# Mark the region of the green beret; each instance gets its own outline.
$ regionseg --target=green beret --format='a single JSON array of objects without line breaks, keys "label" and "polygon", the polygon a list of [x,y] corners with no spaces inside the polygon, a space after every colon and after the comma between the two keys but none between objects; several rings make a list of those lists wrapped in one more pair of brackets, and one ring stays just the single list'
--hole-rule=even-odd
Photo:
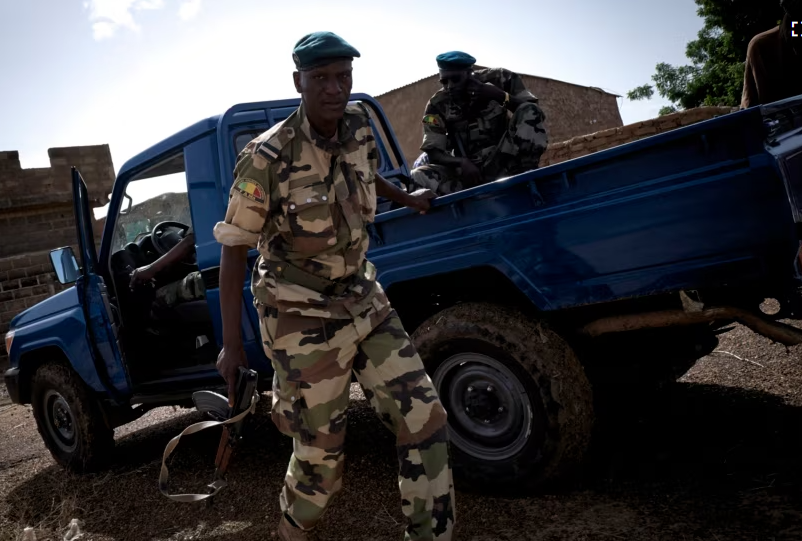
[{"label": "green beret", "polygon": [[476,63],[476,59],[472,56],[466,53],[458,51],[452,51],[437,55],[436,60],[439,68],[443,70],[465,70],[471,68]]},{"label": "green beret", "polygon": [[360,53],[352,46],[340,37],[331,32],[315,32],[302,37],[295,45],[292,56],[297,69],[305,70],[324,65],[339,60],[360,57]]}]

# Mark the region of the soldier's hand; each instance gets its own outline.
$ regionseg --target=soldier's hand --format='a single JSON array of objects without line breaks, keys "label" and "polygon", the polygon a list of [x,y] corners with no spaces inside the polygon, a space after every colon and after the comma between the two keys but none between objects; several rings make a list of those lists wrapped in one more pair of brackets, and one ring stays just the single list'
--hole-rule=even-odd
[{"label": "soldier's hand", "polygon": [[437,197],[436,193],[429,189],[424,188],[411,193],[405,205],[406,206],[415,210],[424,215],[431,207],[430,199]]},{"label": "soldier's hand", "polygon": [[467,187],[474,187],[482,183],[482,174],[478,167],[470,160],[466,158],[463,158],[460,165],[463,182]]},{"label": "soldier's hand", "polygon": [[155,272],[150,265],[147,265],[136,269],[132,272],[129,286],[132,290],[137,284],[151,282],[155,279]]},{"label": "soldier's hand", "polygon": [[501,89],[490,83],[483,83],[473,76],[467,82],[467,88],[470,94],[473,98],[483,102],[487,102],[493,100],[503,102],[505,98],[505,92]]},{"label": "soldier's hand", "polygon": [[224,346],[218,356],[216,367],[219,372],[227,384],[228,390],[229,407],[233,407],[236,396],[236,388],[239,366],[248,367],[247,359],[241,344],[233,346]]}]

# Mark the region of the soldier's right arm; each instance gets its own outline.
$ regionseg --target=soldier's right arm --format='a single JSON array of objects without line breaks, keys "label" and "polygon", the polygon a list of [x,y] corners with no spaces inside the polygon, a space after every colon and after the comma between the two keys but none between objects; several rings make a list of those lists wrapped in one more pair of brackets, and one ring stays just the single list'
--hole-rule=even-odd
[{"label": "soldier's right arm", "polygon": [[256,246],[267,216],[270,203],[269,191],[272,187],[271,169],[263,157],[253,151],[255,145],[249,145],[241,154],[236,166],[225,219],[215,225],[214,236],[222,245],[219,283],[223,341],[223,348],[218,359],[217,367],[228,385],[229,403],[234,399],[238,366],[248,366],[243,349],[241,333],[241,306],[248,248]]}]

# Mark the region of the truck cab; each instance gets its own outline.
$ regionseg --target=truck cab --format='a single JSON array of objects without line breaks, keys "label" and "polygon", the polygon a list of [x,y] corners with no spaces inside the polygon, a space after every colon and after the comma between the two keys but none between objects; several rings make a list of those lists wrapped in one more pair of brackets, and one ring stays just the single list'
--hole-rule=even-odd
[{"label": "truck cab", "polygon": [[[77,471],[94,470],[107,456],[114,428],[137,418],[152,408],[167,405],[192,406],[191,393],[204,389],[225,389],[215,364],[222,343],[218,285],[220,246],[212,235],[213,226],[224,218],[236,157],[248,142],[288,116],[299,106],[300,99],[236,105],[221,115],[199,121],[128,160],[119,171],[107,209],[99,249],[93,235],[93,216],[85,183],[75,168],[72,173],[78,246],[52,250],[50,259],[59,282],[74,285],[18,315],[11,323],[7,341],[11,367],[4,376],[14,403],[31,403],[43,439],[58,462]],[[380,174],[400,186],[408,177],[408,167],[379,103],[367,95],[354,94],[351,101],[364,103],[370,113],[380,155]],[[242,338],[250,366],[260,374],[261,388],[269,387],[273,369],[262,348],[257,317],[250,288],[250,275],[259,254],[255,248],[249,251],[242,307]],[[195,253],[157,276],[154,284],[130,287],[132,271],[155,261],[180,242],[191,228],[195,236]],[[200,273],[206,298],[182,302],[168,308],[154,308],[155,291],[160,287],[183,279],[191,273]],[[391,202],[379,200],[380,210],[388,210]]]}]

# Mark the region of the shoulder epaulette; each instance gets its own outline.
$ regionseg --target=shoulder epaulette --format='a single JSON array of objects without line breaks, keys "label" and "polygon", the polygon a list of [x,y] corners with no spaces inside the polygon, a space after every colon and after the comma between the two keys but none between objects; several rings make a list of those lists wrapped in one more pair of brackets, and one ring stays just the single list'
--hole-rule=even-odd
[{"label": "shoulder epaulette", "polygon": [[266,159],[270,163],[275,163],[279,159],[281,151],[296,135],[296,129],[289,126],[285,126],[286,120],[275,125],[266,132],[260,137],[261,141],[257,146],[255,152]]}]

